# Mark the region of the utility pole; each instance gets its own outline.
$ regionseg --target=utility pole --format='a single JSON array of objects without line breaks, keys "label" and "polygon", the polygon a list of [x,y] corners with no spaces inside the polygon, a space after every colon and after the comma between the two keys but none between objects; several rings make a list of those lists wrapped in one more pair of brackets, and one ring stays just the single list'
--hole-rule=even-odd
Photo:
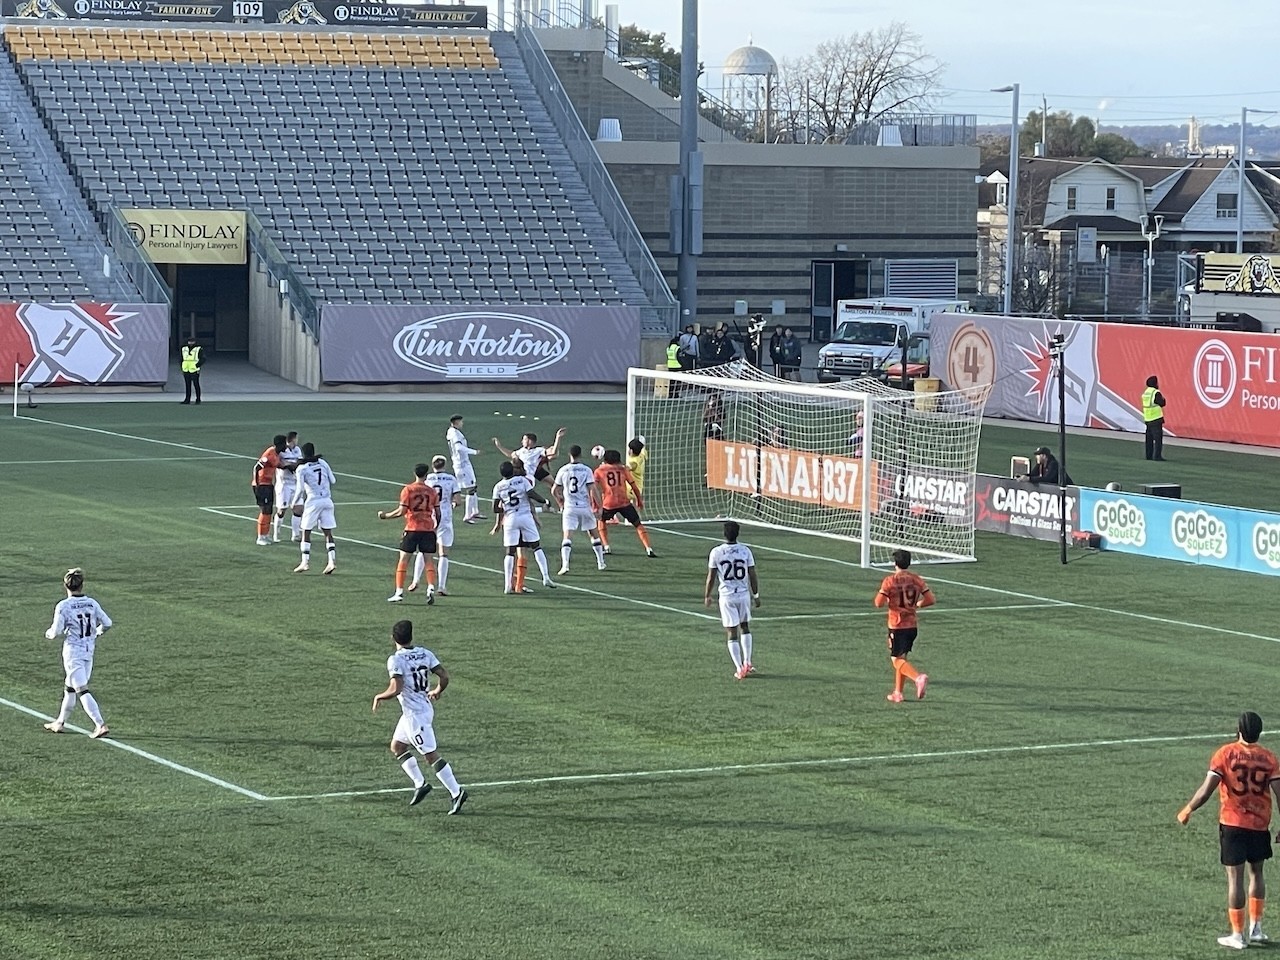
[{"label": "utility pole", "polygon": [[680,172],[672,178],[670,219],[671,235],[671,252],[678,254],[677,297],[680,303],[679,329],[697,320],[697,258],[702,252],[703,157],[698,147],[698,0],[683,0],[680,88]]}]

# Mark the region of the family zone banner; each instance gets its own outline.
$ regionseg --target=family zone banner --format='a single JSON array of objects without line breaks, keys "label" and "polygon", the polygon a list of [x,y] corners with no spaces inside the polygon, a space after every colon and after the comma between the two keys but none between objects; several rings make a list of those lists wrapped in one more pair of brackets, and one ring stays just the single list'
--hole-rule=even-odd
[{"label": "family zone banner", "polygon": [[639,361],[640,311],[627,307],[553,307],[549,306],[441,307],[325,305],[320,326],[321,379],[327,383],[528,382],[626,383],[628,369]]},{"label": "family zone banner", "polygon": [[934,366],[946,390],[987,389],[986,415],[1036,422],[1057,423],[1057,385],[1050,348],[1055,334],[1065,337],[1066,419],[1069,425],[1143,432],[1140,398],[1148,376],[1155,375],[1166,398],[1165,427],[1173,436],[1280,447],[1280,337],[1274,335],[977,315],[944,314],[933,317],[931,335]]},{"label": "family zone banner", "polygon": [[51,304],[21,303],[0,303],[0,365],[5,383],[12,383],[16,364],[19,382],[40,385],[97,384],[165,384],[168,376],[169,310],[167,305],[79,303]]}]

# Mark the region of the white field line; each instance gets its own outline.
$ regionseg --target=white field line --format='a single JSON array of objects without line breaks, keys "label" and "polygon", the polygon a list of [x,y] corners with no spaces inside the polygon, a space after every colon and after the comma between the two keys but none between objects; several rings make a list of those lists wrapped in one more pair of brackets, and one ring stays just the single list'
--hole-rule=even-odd
[{"label": "white field line", "polygon": [[0,466],[20,465],[120,463],[133,462],[145,463],[181,461],[204,461],[228,459],[227,455],[220,455],[179,457],[131,457],[109,458],[69,459],[21,460],[0,461]]},{"label": "white field line", "polygon": [[[954,614],[982,613],[1053,608],[1069,605],[1061,602],[1055,602],[968,607],[931,607],[917,611],[918,615],[930,618]],[[792,621],[803,620],[869,618],[885,617],[883,608],[870,611],[842,612],[752,617],[752,622]]]},{"label": "white field line", "polygon": [[[957,749],[800,760],[769,761],[754,763],[567,775],[475,782],[464,784],[469,789],[496,788],[555,784],[745,773],[767,770],[814,768],[927,760],[945,760],[980,756],[1030,754],[1061,751],[1210,740],[1227,740],[1231,737],[1224,730],[1216,733],[1114,739]],[[266,797],[267,801],[290,801],[346,798],[406,792],[413,788],[408,786],[400,788],[384,788]]]},{"label": "white field line", "polygon": [[[267,796],[187,766],[174,762],[111,737],[106,737],[98,741],[105,745],[134,755],[169,769],[204,781],[254,800],[268,800]],[[52,721],[54,717],[4,698],[0,698],[0,704],[19,712],[44,721]],[[64,729],[88,736],[90,731],[80,727],[68,724]]]},{"label": "white field line", "polygon": [[[1158,616],[1053,598],[977,584],[946,579],[930,574],[928,579],[932,582],[1003,595],[1052,606],[1068,607],[1174,626],[1276,643],[1280,643],[1280,637],[1271,636]],[[808,554],[756,543],[748,545],[754,549],[798,558],[825,562],[860,569],[860,564],[835,558]],[[669,535],[712,542],[721,542],[721,538],[673,530],[657,525],[646,524],[646,529]]]},{"label": "white field line", "polygon": [[[369,501],[343,501],[335,502],[334,506],[384,506],[395,502],[395,498],[391,497],[385,500]],[[199,508],[207,511],[220,510],[257,509],[254,503],[241,503],[239,504],[206,506]],[[252,519],[257,519],[255,515]]]},{"label": "white field line", "polygon": [[[633,598],[620,596],[557,580],[557,588],[591,595],[601,598],[643,606],[649,608],[710,621],[719,622],[719,617],[704,613]],[[382,544],[334,534],[336,541],[359,545],[390,552],[398,553],[398,548]],[[502,570],[456,560],[450,556],[450,565],[494,574],[500,577],[504,574]],[[256,517],[250,517],[213,507],[200,507],[203,511],[239,520],[256,521]]]}]

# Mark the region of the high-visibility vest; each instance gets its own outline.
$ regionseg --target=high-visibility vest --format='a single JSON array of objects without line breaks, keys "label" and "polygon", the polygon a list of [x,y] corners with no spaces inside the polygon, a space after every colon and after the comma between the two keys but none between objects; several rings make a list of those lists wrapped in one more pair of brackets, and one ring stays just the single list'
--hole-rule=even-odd
[{"label": "high-visibility vest", "polygon": [[1158,392],[1157,388],[1149,387],[1144,390],[1141,398],[1143,418],[1145,422],[1151,422],[1163,418],[1163,408],[1155,404],[1155,399]]},{"label": "high-visibility vest", "polygon": [[670,344],[666,350],[667,368],[670,370],[677,370],[682,368],[678,358],[679,348],[678,344]]},{"label": "high-visibility vest", "polygon": [[181,347],[181,371],[185,373],[192,373],[197,372],[199,363],[199,353],[201,348],[197,346],[194,347],[185,345]]}]

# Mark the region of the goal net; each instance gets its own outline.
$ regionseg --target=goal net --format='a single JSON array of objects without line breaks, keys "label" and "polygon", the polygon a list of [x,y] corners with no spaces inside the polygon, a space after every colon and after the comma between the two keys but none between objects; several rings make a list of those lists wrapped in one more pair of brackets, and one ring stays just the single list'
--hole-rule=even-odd
[{"label": "goal net", "polygon": [[649,456],[645,476],[645,519],[653,523],[703,522],[730,519],[743,523],[859,543],[862,566],[889,564],[893,550],[906,547],[923,562],[974,560],[974,478],[984,397],[961,392],[907,393],[868,379],[824,386],[780,380],[742,363],[697,372],[675,373],[633,368],[628,377],[627,436],[645,436]]}]

